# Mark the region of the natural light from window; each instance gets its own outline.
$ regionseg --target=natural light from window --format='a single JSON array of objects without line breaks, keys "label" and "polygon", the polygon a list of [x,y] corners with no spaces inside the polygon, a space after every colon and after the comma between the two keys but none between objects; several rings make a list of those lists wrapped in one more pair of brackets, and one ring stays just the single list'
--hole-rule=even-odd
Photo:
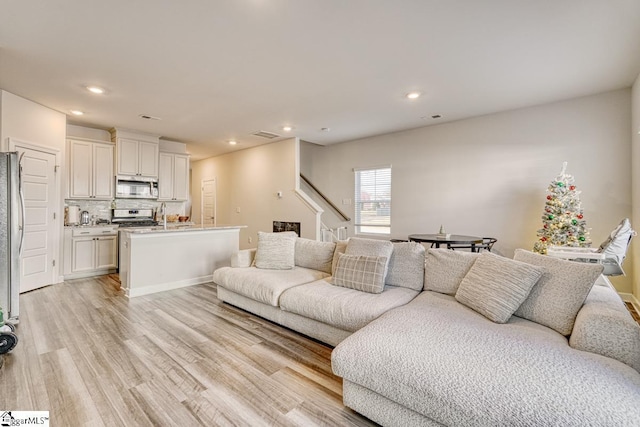
[{"label": "natural light from window", "polygon": [[391,232],[391,166],[386,167],[354,169],[355,175],[355,230],[356,234],[378,234],[389,235]]}]

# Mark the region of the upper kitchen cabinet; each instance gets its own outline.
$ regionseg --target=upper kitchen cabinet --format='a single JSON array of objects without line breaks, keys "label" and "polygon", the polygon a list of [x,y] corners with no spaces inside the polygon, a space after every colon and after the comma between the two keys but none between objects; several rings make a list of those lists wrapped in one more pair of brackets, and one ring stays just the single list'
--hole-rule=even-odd
[{"label": "upper kitchen cabinet", "polygon": [[135,177],[136,176],[152,178],[158,178],[159,141],[159,136],[144,134],[126,130],[118,129],[111,129],[112,140],[116,145],[116,170],[118,175]]},{"label": "upper kitchen cabinet", "polygon": [[108,200],[112,199],[114,194],[114,148],[113,144],[82,139],[67,139],[67,151],[69,156],[68,199],[85,199]]},{"label": "upper kitchen cabinet", "polygon": [[159,194],[158,200],[163,200],[184,201],[188,199],[189,193],[189,156],[184,154],[168,153],[160,152],[159,157],[159,178],[158,180]]}]

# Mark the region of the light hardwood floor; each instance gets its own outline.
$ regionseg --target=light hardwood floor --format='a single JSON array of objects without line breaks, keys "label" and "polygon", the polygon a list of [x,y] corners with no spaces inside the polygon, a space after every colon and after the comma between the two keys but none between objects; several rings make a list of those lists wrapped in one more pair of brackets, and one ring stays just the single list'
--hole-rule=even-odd
[{"label": "light hardwood floor", "polygon": [[183,426],[270,425],[284,426],[341,425],[367,426],[375,424],[342,405],[341,379],[332,374],[330,364],[331,347],[322,344],[221,302],[217,298],[215,285],[210,283],[128,300],[119,289],[118,276],[102,276],[97,278],[72,280],[21,295],[21,321],[18,326],[19,344],[5,359],[4,367],[0,371],[0,410],[49,410],[52,426],[124,426],[179,425]]}]

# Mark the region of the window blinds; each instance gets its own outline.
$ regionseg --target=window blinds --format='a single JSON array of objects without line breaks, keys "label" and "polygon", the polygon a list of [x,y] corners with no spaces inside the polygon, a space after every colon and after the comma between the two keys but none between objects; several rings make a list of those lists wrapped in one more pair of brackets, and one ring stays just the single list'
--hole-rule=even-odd
[{"label": "window blinds", "polygon": [[366,169],[355,169],[355,224],[357,233],[390,234],[391,220],[391,166]]}]

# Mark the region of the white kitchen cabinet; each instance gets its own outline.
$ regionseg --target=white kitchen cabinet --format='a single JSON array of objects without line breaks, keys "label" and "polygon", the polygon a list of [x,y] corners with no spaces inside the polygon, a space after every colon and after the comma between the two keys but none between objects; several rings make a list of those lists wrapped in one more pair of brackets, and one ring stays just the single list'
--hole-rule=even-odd
[{"label": "white kitchen cabinet", "polygon": [[113,144],[77,139],[68,139],[69,164],[68,187],[68,199],[86,199],[109,200],[113,198],[114,190],[113,156],[114,150]]},{"label": "white kitchen cabinet", "polygon": [[188,199],[189,193],[189,156],[184,154],[168,153],[161,152],[159,155],[159,177],[158,181],[159,193],[159,200],[163,200],[184,201]]},{"label": "white kitchen cabinet", "polygon": [[112,140],[116,145],[116,171],[118,175],[135,177],[136,176],[154,178],[158,178],[159,137],[157,136],[120,129],[111,129]]},{"label": "white kitchen cabinet", "polygon": [[116,227],[111,226],[109,227],[83,227],[73,228],[69,227],[65,228],[64,239],[64,273],[65,279],[93,276],[115,272],[118,264],[118,236]]},{"label": "white kitchen cabinet", "polygon": [[117,151],[118,155],[117,164],[117,174],[127,176],[140,176],[158,178],[158,155],[159,151],[157,143],[136,140],[124,138],[117,138]]}]

